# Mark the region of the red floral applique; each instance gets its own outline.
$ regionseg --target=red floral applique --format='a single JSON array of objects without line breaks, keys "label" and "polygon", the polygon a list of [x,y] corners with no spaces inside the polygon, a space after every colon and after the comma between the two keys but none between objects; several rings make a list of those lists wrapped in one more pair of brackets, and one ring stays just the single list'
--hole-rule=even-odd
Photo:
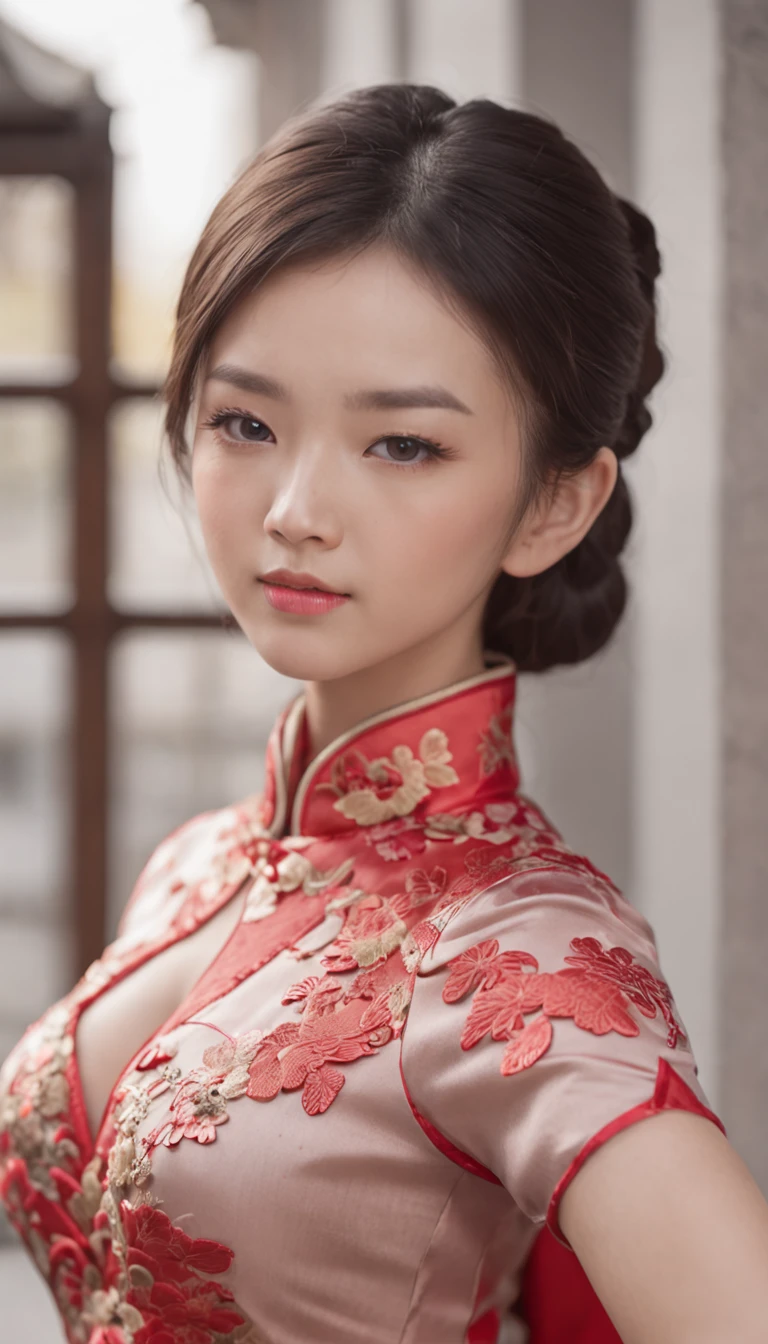
[{"label": "red floral applique", "polygon": [[163,1210],[146,1203],[134,1208],[127,1200],[117,1201],[109,1187],[103,1189],[93,1169],[87,1167],[83,1186],[55,1168],[51,1173],[58,1186],[56,1202],[31,1186],[23,1160],[13,1158],[5,1170],[1,1191],[15,1222],[50,1285],[63,1317],[69,1340],[99,1344],[222,1344],[242,1338],[252,1322],[236,1304],[232,1292],[217,1279],[230,1268],[235,1255],[228,1246],[206,1239],[195,1239],[173,1224]]},{"label": "red floral applique", "polygon": [[[674,1001],[668,985],[645,968],[635,963],[630,952],[619,946],[605,950],[596,938],[573,938],[571,945],[577,955],[565,957],[567,962],[589,976],[598,977],[619,987],[644,1016],[653,1018],[659,1009],[668,1026],[667,1047],[674,1048],[680,1041],[685,1042],[687,1038],[682,1026],[676,1019]],[[561,976],[574,973],[560,972]]]},{"label": "red floral applique", "polygon": [[145,1327],[135,1335],[135,1344],[161,1343],[165,1338],[183,1344],[210,1344],[249,1324],[248,1319],[237,1306],[231,1291],[211,1276],[224,1274],[231,1266],[235,1255],[229,1247],[208,1239],[194,1239],[173,1224],[162,1210],[146,1205],[135,1208],[123,1200],[119,1211],[125,1237],[124,1257],[129,1280],[132,1284],[127,1293],[128,1302],[141,1313]]},{"label": "red floral applique", "polygon": [[[490,1032],[491,1038],[510,1042],[501,1059],[500,1072],[506,1076],[525,1070],[547,1051],[553,1035],[552,1019],[569,1018],[578,1026],[599,1036],[611,1031],[627,1036],[638,1036],[640,1028],[628,1010],[631,1002],[647,1017],[655,1017],[658,1009],[668,1025],[667,1045],[671,1048],[687,1038],[675,1016],[673,1000],[667,984],[635,962],[630,952],[620,946],[605,950],[595,937],[574,938],[570,945],[575,955],[565,957],[570,967],[551,973],[539,973],[537,958],[522,950],[499,952],[498,939],[487,939],[452,960],[442,997],[446,1003],[457,1002],[471,992],[475,995],[461,1038],[462,1049],[471,1049]],[[525,1016],[539,1010],[538,1016],[526,1023]]]},{"label": "red floral applique", "polygon": [[358,976],[345,994],[343,984],[332,977],[310,976],[290,988],[282,1002],[300,1002],[302,1021],[283,1023],[266,1035],[258,1046],[249,1070],[248,1096],[257,1101],[270,1101],[282,1090],[302,1089],[302,1105],[309,1115],[321,1114],[330,1106],[345,1082],[344,1073],[332,1066],[376,1053],[401,1029],[404,1016],[401,986],[382,989],[370,998],[375,982],[369,974],[367,981]]}]

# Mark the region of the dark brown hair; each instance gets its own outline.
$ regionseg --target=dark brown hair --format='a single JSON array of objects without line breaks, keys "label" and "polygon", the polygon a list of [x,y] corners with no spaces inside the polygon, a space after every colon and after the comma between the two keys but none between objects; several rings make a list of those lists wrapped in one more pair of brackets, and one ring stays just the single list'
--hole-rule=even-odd
[{"label": "dark brown hair", "polygon": [[[479,98],[460,105],[434,87],[391,83],[360,90],[291,120],[256,156],[216,205],[189,264],[179,300],[172,358],[164,389],[166,431],[175,463],[188,478],[189,456],[184,431],[200,364],[216,329],[233,305],[278,266],[360,251],[374,243],[386,244],[421,271],[475,328],[503,367],[523,418],[523,480],[510,517],[510,536],[542,490],[552,490],[564,475],[578,474],[605,444],[622,460],[634,451],[652,421],[644,402],[666,364],[656,342],[654,283],[661,267],[653,227],[646,215],[613,193],[579,149],[548,119]],[[620,468],[613,494],[581,542],[549,569],[526,579],[500,574],[489,595],[483,625],[484,646],[511,654],[521,672],[585,660],[607,643],[624,609],[628,589],[619,561],[633,519],[626,482]]]}]

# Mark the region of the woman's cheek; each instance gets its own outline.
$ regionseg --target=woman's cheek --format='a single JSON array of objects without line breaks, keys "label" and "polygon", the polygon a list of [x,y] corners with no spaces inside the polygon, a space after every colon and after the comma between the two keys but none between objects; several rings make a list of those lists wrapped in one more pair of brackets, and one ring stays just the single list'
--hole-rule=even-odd
[{"label": "woman's cheek", "polygon": [[248,494],[229,473],[210,467],[203,467],[193,482],[198,514],[205,539],[221,553],[236,551],[246,533],[252,534],[252,523],[249,527],[248,516],[253,510]]}]

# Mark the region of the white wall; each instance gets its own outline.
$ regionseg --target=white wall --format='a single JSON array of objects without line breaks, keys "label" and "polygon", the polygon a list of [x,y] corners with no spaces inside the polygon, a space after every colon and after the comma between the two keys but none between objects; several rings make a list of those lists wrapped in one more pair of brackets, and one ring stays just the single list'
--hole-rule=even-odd
[{"label": "white wall", "polygon": [[720,893],[719,697],[721,670],[718,620],[720,552],[719,517],[721,431],[721,310],[719,41],[716,0],[637,0],[636,58],[636,199],[656,223],[663,262],[660,327],[671,363],[650,404],[656,421],[631,469],[639,518],[635,562],[636,601],[634,774],[635,900],[656,929],[664,968],[693,1041],[702,1082],[715,1106],[719,1105],[716,1047]]},{"label": "white wall", "polygon": [[517,98],[521,89],[520,52],[521,5],[517,0],[417,0],[411,0],[411,65],[407,78],[418,82],[435,84],[459,101],[483,96],[502,101]]},{"label": "white wall", "polygon": [[326,0],[326,32],[323,80],[327,96],[334,96],[348,88],[391,81],[397,77],[397,65],[398,55],[391,0],[367,0],[366,5],[360,5],[359,0]]}]

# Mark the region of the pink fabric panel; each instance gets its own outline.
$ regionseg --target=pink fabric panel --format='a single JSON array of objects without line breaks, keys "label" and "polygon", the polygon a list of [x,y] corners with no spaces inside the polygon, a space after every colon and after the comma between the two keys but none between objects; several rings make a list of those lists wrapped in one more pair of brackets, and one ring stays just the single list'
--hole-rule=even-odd
[{"label": "pink fabric panel", "polygon": [[[682,1035],[672,1044],[681,1016],[670,1002],[667,1021],[658,1004],[645,1001],[643,1012],[627,992],[662,979],[651,927],[629,903],[580,877],[533,872],[502,880],[461,908],[421,963],[402,1043],[402,1069],[414,1106],[448,1141],[496,1174],[527,1216],[538,1224],[544,1220],[557,1184],[586,1143],[613,1120],[654,1096],[660,1060],[667,1060],[703,1107],[709,1105],[697,1078],[691,1046]],[[460,1040],[474,1003],[489,990],[477,987],[459,1001],[446,1002],[443,996],[453,959],[495,938],[499,953],[526,953],[524,971],[500,969],[515,992],[521,975],[560,977],[540,984],[550,998],[550,1012],[525,1005],[517,1027],[537,1028],[531,1049],[540,1056],[507,1077],[501,1073],[501,1060],[513,1032],[504,1035],[503,1011],[498,1013],[482,1038],[464,1049]],[[573,939],[595,939],[603,953],[622,947],[628,967],[614,986],[594,970],[570,966],[564,958],[581,954]],[[595,1030],[612,1019],[624,1029]],[[562,1012],[576,1004],[574,1016],[552,1013],[552,1004]],[[593,1025],[576,1025],[583,1012]],[[636,975],[641,967],[653,980]]]}]

